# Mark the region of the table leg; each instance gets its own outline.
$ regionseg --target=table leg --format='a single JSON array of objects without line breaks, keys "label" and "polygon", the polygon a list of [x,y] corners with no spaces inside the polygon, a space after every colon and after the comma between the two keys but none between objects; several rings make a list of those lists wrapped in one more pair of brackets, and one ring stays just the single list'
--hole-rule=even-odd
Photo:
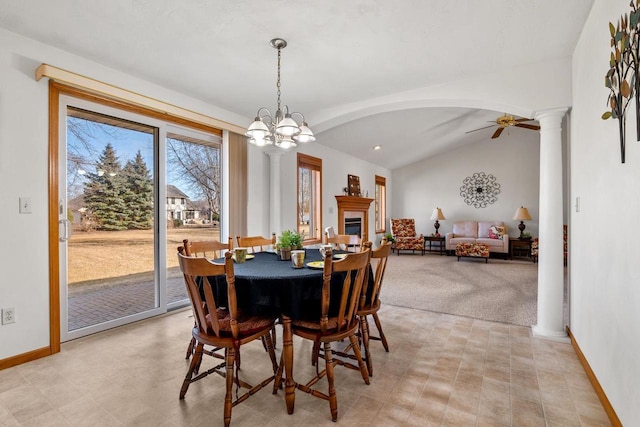
[{"label": "table leg", "polygon": [[283,333],[283,347],[285,379],[285,400],[288,414],[292,414],[294,412],[295,398],[295,383],[293,379],[293,335],[291,327],[291,320],[289,317],[282,315]]}]

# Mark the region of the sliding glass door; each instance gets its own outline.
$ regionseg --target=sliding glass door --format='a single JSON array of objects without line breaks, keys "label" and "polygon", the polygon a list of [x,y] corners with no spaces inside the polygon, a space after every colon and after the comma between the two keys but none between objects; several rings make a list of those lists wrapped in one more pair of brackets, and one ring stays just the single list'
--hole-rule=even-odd
[{"label": "sliding glass door", "polygon": [[177,266],[176,249],[183,239],[219,239],[220,209],[220,139],[216,136],[177,126],[115,108],[62,95],[60,111],[59,195],[61,314],[61,341],[68,340],[166,312],[170,309],[188,305],[188,300]]}]

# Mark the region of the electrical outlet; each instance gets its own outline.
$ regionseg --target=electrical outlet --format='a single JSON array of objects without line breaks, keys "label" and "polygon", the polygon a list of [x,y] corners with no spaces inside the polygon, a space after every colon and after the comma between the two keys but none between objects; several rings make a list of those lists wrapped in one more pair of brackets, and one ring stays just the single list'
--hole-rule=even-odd
[{"label": "electrical outlet", "polygon": [[4,325],[8,324],[15,323],[16,319],[15,318],[15,308],[5,308],[1,310],[2,312],[2,324]]}]

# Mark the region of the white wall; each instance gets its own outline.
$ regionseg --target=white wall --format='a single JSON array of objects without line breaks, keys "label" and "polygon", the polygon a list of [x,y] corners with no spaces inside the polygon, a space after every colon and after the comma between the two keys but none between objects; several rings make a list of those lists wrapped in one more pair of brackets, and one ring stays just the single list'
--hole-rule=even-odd
[{"label": "white wall", "polygon": [[[361,192],[368,191],[370,199],[374,197],[375,183],[375,174],[387,178],[387,202],[390,207],[392,194],[391,188],[392,180],[389,170],[350,156],[317,143],[300,144],[295,151],[286,152],[280,159],[281,194],[282,198],[281,211],[282,216],[280,230],[269,230],[269,157],[260,148],[250,145],[249,150],[249,198],[248,235],[258,234],[266,236],[274,232],[278,234],[285,229],[296,229],[297,219],[296,213],[297,207],[297,152],[322,159],[322,223],[322,230],[328,226],[333,226],[338,231],[336,195],[342,195],[342,188],[347,186],[347,175],[352,174],[360,177]],[[375,231],[373,201],[369,211],[369,226],[368,235],[376,246],[379,242],[379,235],[374,241]],[[317,134],[318,141],[322,139],[322,134]]]},{"label": "white wall", "polygon": [[[488,139],[393,171],[393,182],[392,217],[407,217],[416,219],[416,228],[418,233],[429,234],[435,232],[434,221],[429,219],[435,207],[441,207],[447,220],[440,222],[441,226],[439,230],[442,235],[451,231],[453,222],[465,220],[493,220],[504,221],[510,235],[518,236],[520,232],[517,228],[519,221],[512,220],[518,206],[526,206],[533,220],[525,223],[527,231],[534,236],[538,235],[539,177],[539,133],[517,128],[508,135],[504,132],[502,136],[495,140]],[[460,189],[466,177],[472,176],[476,171],[494,175],[500,186],[500,191],[494,204],[490,204],[485,208],[475,208],[466,204],[460,194]]]},{"label": "white wall", "polygon": [[599,119],[606,107],[608,91],[604,86],[604,76],[608,69],[610,51],[608,22],[616,23],[620,15],[630,10],[628,0],[596,0],[573,56],[573,107],[571,115],[571,201],[580,196],[580,212],[572,211],[569,228],[571,277],[571,330],[622,423],[626,426],[640,426],[640,357],[640,264],[637,260],[637,244],[640,240],[637,214],[640,210],[640,142],[636,141],[633,106],[628,109],[626,163],[621,165],[617,121]]}]

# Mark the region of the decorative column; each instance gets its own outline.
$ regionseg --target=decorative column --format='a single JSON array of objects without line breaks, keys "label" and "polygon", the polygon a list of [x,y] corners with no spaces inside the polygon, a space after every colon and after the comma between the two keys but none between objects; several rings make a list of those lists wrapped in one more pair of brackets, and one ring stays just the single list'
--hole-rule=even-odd
[{"label": "decorative column", "polygon": [[281,173],[280,160],[285,151],[278,149],[269,149],[264,152],[269,156],[270,160],[269,178],[270,180],[269,215],[269,231],[266,235],[270,236],[272,232],[278,233],[282,230],[281,223],[281,208],[282,204],[281,195]]},{"label": "decorative column", "polygon": [[534,118],[540,122],[540,167],[539,210],[539,247],[537,325],[532,327],[533,335],[539,337],[565,341],[568,340],[563,321],[564,275],[563,246],[563,178],[561,125],[567,108],[559,108],[537,112]]}]

